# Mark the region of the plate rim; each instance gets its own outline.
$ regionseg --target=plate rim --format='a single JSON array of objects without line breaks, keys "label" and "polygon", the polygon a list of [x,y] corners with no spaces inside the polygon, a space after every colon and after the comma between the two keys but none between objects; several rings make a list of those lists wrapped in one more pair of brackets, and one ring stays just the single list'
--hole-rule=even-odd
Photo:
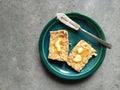
[{"label": "plate rim", "polygon": [[[49,71],[56,76],[64,79],[71,80],[76,80],[85,78],[89,76],[95,72],[97,69],[98,71],[98,69],[102,63],[105,57],[106,53],[106,48],[105,47],[101,47],[104,49],[102,49],[103,55],[102,53],[100,57],[99,63],[97,63],[95,67],[92,68],[94,69],[92,69],[86,73],[81,75],[73,76],[75,75],[68,76],[61,72],[56,71],[52,66],[53,65],[49,65],[49,63],[44,60],[45,56],[44,58],[43,48],[42,44],[40,43],[44,41],[43,38],[46,31],[47,28],[48,30],[48,26],[50,26],[53,21],[57,21],[57,17],[55,17],[53,18],[46,24],[42,30],[40,35],[38,44],[39,52],[40,59],[43,64],[44,65],[47,70],[48,68],[48,72]],[[105,36],[103,31],[96,21],[89,17],[80,13],[74,12],[70,12],[72,13],[66,13],[68,16],[72,15],[81,16],[85,18],[89,19],[89,21],[90,21],[97,27],[99,32],[101,35],[100,35],[102,39],[106,41]]]}]

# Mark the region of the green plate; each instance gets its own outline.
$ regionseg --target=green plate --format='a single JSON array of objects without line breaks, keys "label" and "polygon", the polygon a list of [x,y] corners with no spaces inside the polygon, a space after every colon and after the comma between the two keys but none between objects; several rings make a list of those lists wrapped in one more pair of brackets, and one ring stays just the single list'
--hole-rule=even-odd
[{"label": "green plate", "polygon": [[[56,17],[55,17],[47,23],[47,24],[42,31],[39,39],[39,43],[38,48],[39,46],[39,52],[41,60],[43,64],[50,72],[56,76],[64,79],[73,80],[82,79],[87,77],[97,70],[103,61],[106,53],[106,48],[100,44],[94,39],[83,32],[79,30],[80,31],[76,31],[70,28],[58,21]],[[91,58],[87,64],[79,73],[74,70],[70,67],[64,62],[53,61],[49,59],[48,60],[48,56],[49,50],[48,52],[49,47],[50,31],[54,31],[59,30],[62,29],[64,29],[68,31],[69,37],[69,41],[72,45],[73,46],[69,46],[69,53],[80,40],[84,40],[92,44],[92,47],[96,49],[98,55],[95,57]],[[79,24],[81,25],[81,27],[85,29],[89,32],[95,35],[104,40],[105,40],[105,37],[103,32],[99,25],[92,19],[84,15],[77,13],[68,13],[67,15],[73,20]]]}]

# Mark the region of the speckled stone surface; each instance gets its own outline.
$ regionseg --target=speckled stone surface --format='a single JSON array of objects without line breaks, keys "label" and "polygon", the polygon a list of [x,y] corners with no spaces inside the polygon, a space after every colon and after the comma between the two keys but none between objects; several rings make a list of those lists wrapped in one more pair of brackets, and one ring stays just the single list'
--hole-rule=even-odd
[{"label": "speckled stone surface", "polygon": [[[120,90],[120,0],[0,0],[0,90]],[[104,31],[106,38],[108,42],[112,43],[113,48],[107,50],[106,56],[103,63],[99,69],[91,76],[90,77],[83,80],[75,81],[76,82],[70,81],[62,80],[53,76],[45,69],[40,61],[39,55],[38,52],[38,44],[39,36],[42,30],[42,29],[49,20],[56,15],[57,12],[78,12],[86,15],[94,19],[101,26]]]}]

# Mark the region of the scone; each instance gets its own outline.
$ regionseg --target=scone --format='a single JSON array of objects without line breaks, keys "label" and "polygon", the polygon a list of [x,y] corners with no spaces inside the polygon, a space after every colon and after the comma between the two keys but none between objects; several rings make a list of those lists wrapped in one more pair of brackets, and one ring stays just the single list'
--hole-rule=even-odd
[{"label": "scone", "polygon": [[68,55],[68,44],[69,46],[68,37],[68,32],[65,30],[59,30],[57,31],[50,31],[50,38],[49,49],[49,53],[48,58],[54,60],[63,61],[67,61]]},{"label": "scone", "polygon": [[72,68],[78,72],[80,72],[81,69],[82,71],[82,69],[88,62],[91,57],[92,59],[93,54],[94,56],[98,55],[96,54],[96,50],[93,48],[92,47],[92,46],[85,41],[84,40],[80,40],[82,41],[79,41],[77,45],[73,48],[68,57],[67,64],[72,67]]}]

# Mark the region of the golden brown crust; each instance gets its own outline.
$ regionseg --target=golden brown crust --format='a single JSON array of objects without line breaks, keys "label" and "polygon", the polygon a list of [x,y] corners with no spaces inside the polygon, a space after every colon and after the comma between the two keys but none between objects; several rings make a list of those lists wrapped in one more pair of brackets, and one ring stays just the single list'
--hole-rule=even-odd
[{"label": "golden brown crust", "polygon": [[49,49],[49,53],[48,58],[54,60],[63,61],[67,61],[68,55],[68,44],[69,46],[68,39],[68,32],[65,30],[59,30],[57,31],[50,31],[50,38]]},{"label": "golden brown crust", "polygon": [[80,72],[80,71],[88,62],[91,57],[96,54],[96,50],[95,49],[91,47],[92,46],[83,40],[79,41],[81,42],[77,42],[79,43],[74,47],[69,56],[67,62],[67,64],[73,68],[75,70],[79,72]]}]

